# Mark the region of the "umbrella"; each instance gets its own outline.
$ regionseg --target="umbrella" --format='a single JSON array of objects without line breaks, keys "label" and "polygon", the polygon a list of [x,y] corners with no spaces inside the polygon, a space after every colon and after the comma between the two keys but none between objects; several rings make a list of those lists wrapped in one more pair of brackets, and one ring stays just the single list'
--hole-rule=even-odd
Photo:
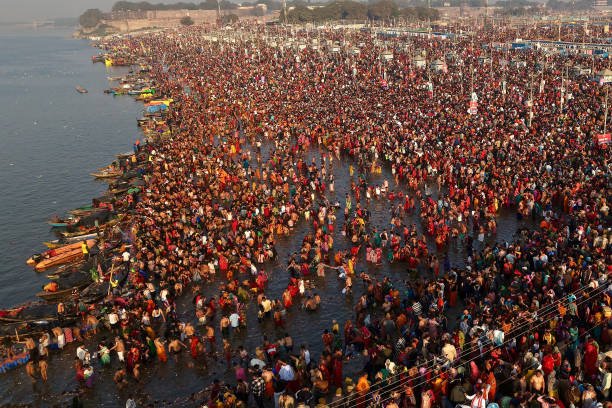
[{"label": "umbrella", "polygon": [[259,359],[255,358],[254,358],[250,360],[250,366],[253,367],[257,366],[260,370],[261,369],[267,364],[265,362]]},{"label": "umbrella", "polygon": [[293,369],[290,365],[286,364],[280,369],[279,374],[280,379],[284,381],[293,381],[295,377],[295,374]]}]

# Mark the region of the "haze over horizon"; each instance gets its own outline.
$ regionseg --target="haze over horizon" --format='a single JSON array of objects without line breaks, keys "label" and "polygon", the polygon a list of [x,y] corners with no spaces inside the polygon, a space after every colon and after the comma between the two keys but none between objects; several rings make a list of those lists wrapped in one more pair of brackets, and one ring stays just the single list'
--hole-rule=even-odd
[{"label": "haze over horizon", "polygon": [[[92,8],[97,8],[103,11],[109,11],[117,0],[12,0],[0,0],[0,7],[2,7],[2,13],[0,13],[0,23],[13,23],[30,22],[36,20],[43,20],[67,17],[77,17],[86,10]],[[151,0],[150,3],[175,3],[180,0]]]}]

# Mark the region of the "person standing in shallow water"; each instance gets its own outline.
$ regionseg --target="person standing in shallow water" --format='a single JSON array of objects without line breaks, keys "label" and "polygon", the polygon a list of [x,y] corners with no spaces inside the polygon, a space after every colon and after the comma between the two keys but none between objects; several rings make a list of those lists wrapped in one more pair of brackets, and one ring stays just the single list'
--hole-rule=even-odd
[{"label": "person standing in shallow water", "polygon": [[41,360],[39,362],[39,371],[40,369],[41,378],[44,383],[46,383],[48,379],[48,374],[47,372],[48,368],[48,364],[46,358],[41,358]]},{"label": "person standing in shallow water", "polygon": [[156,349],[156,353],[158,358],[160,362],[165,363],[167,362],[167,356],[164,342],[163,342],[159,337],[154,340],[154,342]]},{"label": "person standing in shallow water", "polygon": [[26,365],[26,372],[27,374],[30,378],[32,382],[36,382],[37,381],[36,374],[36,366],[34,362],[33,361],[29,361]]},{"label": "person standing in shallow water", "polygon": [[125,360],[125,345],[123,341],[120,337],[115,337],[115,345],[108,351],[116,350],[116,351],[119,361],[123,363]]}]

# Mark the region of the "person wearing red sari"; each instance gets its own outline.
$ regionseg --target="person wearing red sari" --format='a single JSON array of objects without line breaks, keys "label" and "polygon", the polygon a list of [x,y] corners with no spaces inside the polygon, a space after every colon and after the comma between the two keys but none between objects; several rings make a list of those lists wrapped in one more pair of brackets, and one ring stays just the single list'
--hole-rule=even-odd
[{"label": "person wearing red sari", "polygon": [[585,375],[589,378],[593,378],[597,373],[598,348],[597,343],[591,338],[589,338],[586,343],[584,347],[584,371]]},{"label": "person wearing red sari", "polygon": [[332,362],[332,384],[337,387],[342,387],[343,383],[343,362],[342,353],[338,350],[334,355]]},{"label": "person wearing red sari", "polygon": [[135,367],[138,362],[139,358],[139,353],[137,348],[133,347],[128,352],[126,358],[126,367],[128,372],[133,373]]},{"label": "person wearing red sari", "polygon": [[[494,401],[496,392],[497,384],[496,379],[494,375],[493,369],[488,367],[483,374],[483,381],[485,385],[485,390],[489,389],[485,398],[489,401]],[[489,387],[486,387],[487,384]]]},{"label": "person wearing red sari", "polygon": [[192,336],[190,339],[190,353],[192,358],[195,359],[198,357],[198,348],[199,340],[197,336]]}]

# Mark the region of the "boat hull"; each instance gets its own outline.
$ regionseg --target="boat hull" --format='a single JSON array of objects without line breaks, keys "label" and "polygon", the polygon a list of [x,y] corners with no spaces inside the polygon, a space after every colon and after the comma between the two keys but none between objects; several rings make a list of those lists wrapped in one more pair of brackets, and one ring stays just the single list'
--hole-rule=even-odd
[{"label": "boat hull", "polygon": [[47,292],[43,291],[36,294],[36,296],[47,301],[51,302],[56,301],[60,301],[69,298],[75,289],[80,290],[88,286],[86,283],[81,285],[77,286],[66,289],[55,291],[57,292]]},{"label": "boat hull", "polygon": [[[54,266],[65,264],[82,258],[83,256],[83,252],[81,246],[83,241],[82,241],[46,251],[39,256],[33,256],[27,260],[27,265],[35,265],[35,269],[38,271],[43,271]],[[89,248],[93,247],[97,241],[93,239],[85,241],[88,247]]]}]

